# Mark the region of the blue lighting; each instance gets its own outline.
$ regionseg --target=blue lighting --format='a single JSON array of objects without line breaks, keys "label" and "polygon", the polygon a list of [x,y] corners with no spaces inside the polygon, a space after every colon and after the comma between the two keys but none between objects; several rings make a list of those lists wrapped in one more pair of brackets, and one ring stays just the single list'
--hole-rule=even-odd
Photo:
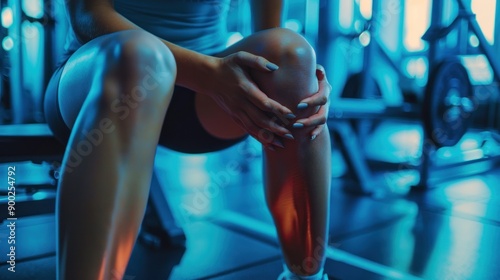
[{"label": "blue lighting", "polygon": [[9,51],[13,48],[14,44],[14,43],[13,39],[9,36],[7,36],[3,38],[2,42],[2,46],[5,51]]},{"label": "blue lighting", "polygon": [[474,47],[474,48],[479,46],[480,43],[478,37],[476,35],[472,34],[469,37],[469,42],[470,46]]},{"label": "blue lighting", "polygon": [[370,32],[366,30],[367,31],[363,31],[359,36],[359,41],[361,45],[365,47],[369,45],[371,41],[371,36]]},{"label": "blue lighting", "polygon": [[353,24],[354,10],[354,3],[351,1],[340,1],[339,4],[339,23],[341,28],[347,29],[351,28],[352,24]]},{"label": "blue lighting", "polygon": [[303,27],[300,21],[295,19],[290,19],[286,21],[284,25],[285,25],[285,27],[298,33],[301,33],[303,28]]},{"label": "blue lighting", "polygon": [[363,17],[368,20],[372,18],[372,7],[373,3],[372,0],[359,0],[360,11]]},{"label": "blue lighting", "polygon": [[226,47],[228,47],[234,44],[242,39],[243,39],[243,35],[239,32],[233,32],[229,37],[226,43]]},{"label": "blue lighting", "polygon": [[35,200],[42,200],[48,197],[48,193],[44,192],[37,192],[31,196]]},{"label": "blue lighting", "polygon": [[25,14],[30,17],[35,18],[42,18],[44,14],[43,4],[43,0],[24,0],[22,3],[22,8]]},{"label": "blue lighting", "polygon": [[6,7],[2,9],[1,16],[1,23],[4,28],[8,28],[12,25],[13,21],[13,12],[11,8],[10,7]]},{"label": "blue lighting", "polygon": [[460,57],[464,66],[467,70],[472,84],[475,85],[480,85],[489,84],[493,82],[493,71],[489,62],[485,55],[468,55],[466,56],[462,56]]}]

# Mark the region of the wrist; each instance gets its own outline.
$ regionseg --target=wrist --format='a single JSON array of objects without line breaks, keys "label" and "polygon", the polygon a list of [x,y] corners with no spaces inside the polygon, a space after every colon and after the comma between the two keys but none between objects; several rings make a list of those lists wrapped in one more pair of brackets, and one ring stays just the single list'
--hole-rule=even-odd
[{"label": "wrist", "polygon": [[188,88],[196,92],[205,93],[210,88],[210,84],[214,84],[213,76],[217,69],[221,59],[216,57],[210,56],[186,49],[171,43],[163,40],[166,45],[173,53],[177,67],[176,85]]},{"label": "wrist", "polygon": [[218,70],[220,66],[221,58],[215,57],[213,56],[203,55],[203,57],[199,62],[198,66],[193,69],[194,71],[190,73],[192,84],[191,89],[199,93],[208,95],[212,96],[214,94],[217,81],[215,77]]},{"label": "wrist", "polygon": [[190,89],[196,92],[204,94],[211,94],[211,90],[215,82],[213,77],[217,70],[220,64],[220,58],[219,58],[198,53],[193,53],[189,58],[181,62],[182,61],[177,60],[178,72],[176,84]]}]

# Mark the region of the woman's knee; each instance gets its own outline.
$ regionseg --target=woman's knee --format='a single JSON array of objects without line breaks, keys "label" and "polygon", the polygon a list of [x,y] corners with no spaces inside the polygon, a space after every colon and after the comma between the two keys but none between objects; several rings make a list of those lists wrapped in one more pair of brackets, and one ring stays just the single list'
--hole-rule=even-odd
[{"label": "woman's knee", "polygon": [[174,58],[169,49],[157,38],[143,31],[134,30],[113,33],[96,38],[83,46],[72,55],[64,67],[59,86],[59,104],[64,121],[68,126],[72,127],[80,111],[84,109],[86,103],[92,103],[86,107],[98,111],[102,114],[114,114],[121,118],[133,112],[139,112],[143,116],[151,115],[153,109],[166,109],[171,96],[176,74],[176,66]]},{"label": "woman's knee", "polygon": [[[172,94],[175,81],[176,69],[174,57],[168,48],[157,38],[143,31],[125,31],[109,35],[102,41],[96,57],[97,70],[94,77],[88,99],[95,104],[94,108],[105,114],[112,114],[122,120],[144,120],[151,117],[156,118],[159,111],[165,111]],[[127,117],[134,114],[134,118]]]},{"label": "woman's knee", "polygon": [[153,35],[141,30],[128,30],[110,34],[103,43],[103,51],[107,59],[108,57],[123,65],[130,63],[135,63],[131,66],[140,66],[153,64],[162,65],[174,74],[176,70],[175,60],[171,52],[165,44],[159,39]]},{"label": "woman's knee", "polygon": [[316,57],[314,49],[304,37],[294,31],[284,28],[276,28],[267,30],[264,39],[266,44],[264,57],[281,66],[286,65],[289,67],[304,67],[315,68],[316,62]]},{"label": "woman's knee", "polygon": [[[300,101],[316,92],[318,88],[318,82],[315,74],[316,66],[316,58],[314,50],[304,37],[293,31],[282,28],[276,28],[262,31],[256,39],[258,45],[252,47],[256,47],[257,55],[260,55],[279,66],[279,70],[271,75],[266,73],[256,72],[252,74],[260,89],[273,99],[290,108],[295,108]],[[310,110],[301,110],[305,115]]]},{"label": "woman's knee", "polygon": [[[130,30],[116,33],[105,40],[100,51],[100,61],[104,64],[103,85],[110,89],[117,88],[117,91],[109,90],[112,93],[120,95],[128,95],[136,99],[146,95],[144,98],[161,98],[161,95],[166,95],[173,86],[175,81],[176,71],[176,66],[174,58],[170,50],[157,38],[143,31],[135,30]],[[155,94],[148,95],[149,91]],[[124,96],[113,96],[122,98]],[[105,84],[110,82],[110,86]]]}]

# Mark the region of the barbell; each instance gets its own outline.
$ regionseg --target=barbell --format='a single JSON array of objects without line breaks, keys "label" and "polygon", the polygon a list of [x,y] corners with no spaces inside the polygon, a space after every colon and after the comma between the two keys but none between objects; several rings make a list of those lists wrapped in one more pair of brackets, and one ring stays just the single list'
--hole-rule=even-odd
[{"label": "barbell", "polygon": [[[423,101],[421,105],[421,111],[418,115],[423,120],[423,127],[427,137],[433,142],[436,147],[452,146],[458,143],[468,129],[472,119],[472,114],[475,109],[474,92],[472,85],[469,79],[468,73],[458,57],[450,57],[443,60],[431,69],[427,85],[425,89]],[[380,100],[382,95],[380,88],[375,79],[370,77],[374,92],[369,94],[362,92],[364,80],[360,72],[349,77],[341,94],[342,98],[352,99],[353,98],[362,100],[370,104],[370,100]],[[388,117],[398,116],[392,110],[379,111],[380,116],[373,116],[373,114],[367,114],[366,118],[384,118],[386,112],[392,114],[387,114]],[[407,112],[401,112],[400,116],[404,118]],[[333,111],[336,112],[335,104],[333,104]],[[354,108],[354,110],[360,110],[363,108]],[[416,114],[409,114],[410,117]]]}]

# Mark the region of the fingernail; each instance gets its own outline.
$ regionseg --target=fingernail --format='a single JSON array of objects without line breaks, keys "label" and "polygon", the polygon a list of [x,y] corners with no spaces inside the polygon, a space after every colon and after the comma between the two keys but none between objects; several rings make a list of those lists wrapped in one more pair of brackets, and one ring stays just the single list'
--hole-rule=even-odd
[{"label": "fingernail", "polygon": [[304,124],[300,123],[294,123],[293,126],[293,128],[303,128],[304,126]]},{"label": "fingernail", "polygon": [[325,78],[325,74],[321,69],[317,69],[319,73],[318,78],[318,80],[323,80]]},{"label": "fingernail", "polygon": [[275,140],[274,139],[273,144],[281,148],[285,148],[284,144],[279,140]]},{"label": "fingernail", "polygon": [[308,104],[306,103],[299,103],[297,106],[298,109],[304,109],[308,107]]},{"label": "fingernail", "polygon": [[311,141],[315,139],[317,136],[318,135],[312,135],[310,139]]},{"label": "fingernail", "polygon": [[294,138],[292,134],[285,134],[284,137],[288,139],[293,140]]},{"label": "fingernail", "polygon": [[273,63],[269,62],[266,65],[266,66],[269,70],[274,71],[279,69],[279,66]]},{"label": "fingernail", "polygon": [[286,114],[285,117],[285,118],[290,119],[295,119],[296,117],[297,116],[291,113],[290,114]]}]

